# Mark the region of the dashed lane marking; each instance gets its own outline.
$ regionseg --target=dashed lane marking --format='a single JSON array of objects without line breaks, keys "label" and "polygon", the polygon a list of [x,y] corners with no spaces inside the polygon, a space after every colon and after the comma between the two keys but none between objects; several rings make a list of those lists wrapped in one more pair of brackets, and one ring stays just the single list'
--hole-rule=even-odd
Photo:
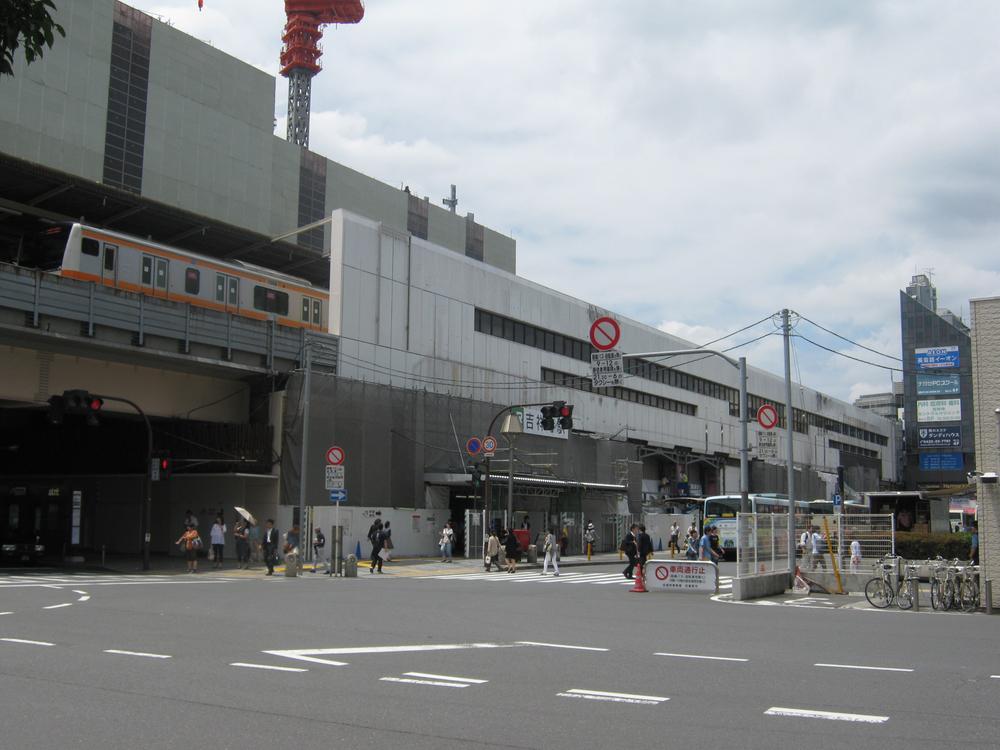
[{"label": "dashed lane marking", "polygon": [[488,680],[472,678],[443,675],[415,672],[406,672],[403,676],[431,679],[452,681],[453,682],[462,682],[470,684],[486,684]]},{"label": "dashed lane marking", "polygon": [[41,641],[13,638],[0,638],[0,641],[11,643],[19,644],[43,646],[54,646],[54,643]]},{"label": "dashed lane marking", "polygon": [[465,643],[463,644],[429,644],[394,646],[356,647],[316,649],[269,650],[262,652],[272,655],[335,666],[346,666],[347,662],[338,661],[322,657],[333,656],[419,652],[436,651],[504,648],[509,647],[502,644],[490,643]]},{"label": "dashed lane marking", "polygon": [[309,671],[305,668],[289,667],[250,663],[235,662],[237,663],[230,663],[230,666],[245,668],[276,671],[287,672],[300,673]]},{"label": "dashed lane marking", "polygon": [[524,641],[517,641],[515,645],[533,646],[554,648],[576,650],[600,652],[606,652],[610,649],[605,648],[591,647],[573,645],[557,644],[544,642]]},{"label": "dashed lane marking", "polygon": [[662,656],[680,658],[737,662],[749,662],[747,658],[728,657],[674,653],[662,652],[655,652],[655,655]]},{"label": "dashed lane marking", "polygon": [[867,723],[883,723],[888,721],[890,717],[885,716],[832,712],[808,709],[801,709],[778,707],[772,707],[765,711],[763,715],[799,718],[807,718]]},{"label": "dashed lane marking", "polygon": [[557,696],[562,697],[611,702],[647,705],[657,705],[669,700],[669,697],[643,695],[581,689],[570,689],[564,692],[557,693]]},{"label": "dashed lane marking", "polygon": [[827,668],[833,668],[876,671],[895,672],[904,672],[909,673],[915,670],[911,668],[900,668],[844,664],[824,663],[817,663],[813,666]]},{"label": "dashed lane marking", "polygon": [[396,683],[413,684],[441,687],[458,688],[465,688],[470,686],[466,683],[450,682],[400,677],[381,677],[380,681]]},{"label": "dashed lane marking", "polygon": [[13,612],[9,611],[2,611],[4,612],[0,612],[0,616],[5,615],[13,614]]},{"label": "dashed lane marking", "polygon": [[49,610],[57,609],[61,608],[73,606],[72,602],[64,603],[46,606],[42,609]]},{"label": "dashed lane marking", "polygon": [[133,656],[158,659],[169,659],[173,657],[170,655],[143,652],[137,652],[125,650],[112,649],[108,649],[103,651],[105,653],[119,655]]}]

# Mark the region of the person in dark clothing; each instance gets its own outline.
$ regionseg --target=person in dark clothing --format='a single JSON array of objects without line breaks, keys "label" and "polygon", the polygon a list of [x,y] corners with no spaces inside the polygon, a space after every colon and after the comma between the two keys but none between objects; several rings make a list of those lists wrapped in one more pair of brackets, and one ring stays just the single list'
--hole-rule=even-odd
[{"label": "person in dark clothing", "polygon": [[267,519],[261,537],[261,544],[265,562],[267,567],[267,576],[273,575],[274,565],[280,538],[280,531],[274,527],[274,523],[273,519]]},{"label": "person in dark clothing", "polygon": [[515,573],[517,564],[521,550],[519,542],[516,535],[511,531],[505,530],[504,546],[508,573]]},{"label": "person in dark clothing", "polygon": [[374,533],[370,536],[372,547],[370,573],[374,573],[377,567],[378,573],[382,574],[383,559],[380,553],[384,547],[386,537],[381,521],[378,521]]},{"label": "person in dark clothing", "polygon": [[637,563],[644,574],[644,566],[648,558],[654,551],[651,538],[647,533],[644,525],[638,525],[638,533],[636,537],[637,559]]},{"label": "person in dark clothing", "polygon": [[624,577],[628,579],[633,578],[633,573],[635,566],[638,561],[636,539],[637,525],[633,524],[623,539],[620,545],[620,550],[628,557],[629,563],[623,572]]}]

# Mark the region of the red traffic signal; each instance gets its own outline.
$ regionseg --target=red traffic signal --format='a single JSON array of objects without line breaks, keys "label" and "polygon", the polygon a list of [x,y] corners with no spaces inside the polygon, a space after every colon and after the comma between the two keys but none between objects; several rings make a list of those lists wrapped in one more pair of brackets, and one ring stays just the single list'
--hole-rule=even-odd
[{"label": "red traffic signal", "polygon": [[559,423],[561,428],[565,431],[571,430],[573,426],[572,413],[573,415],[573,405],[563,404],[559,410]]},{"label": "red traffic signal", "polygon": [[101,410],[103,406],[103,399],[97,397],[91,396],[89,402],[88,407],[91,412],[97,412]]}]

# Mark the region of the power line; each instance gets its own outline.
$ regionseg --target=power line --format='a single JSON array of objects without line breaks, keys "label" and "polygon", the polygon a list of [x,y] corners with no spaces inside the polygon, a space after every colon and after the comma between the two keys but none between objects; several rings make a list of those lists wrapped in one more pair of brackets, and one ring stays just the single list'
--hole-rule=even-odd
[{"label": "power line", "polygon": [[906,370],[877,363],[868,361],[839,351],[835,349],[820,344],[800,334],[793,334],[794,337],[800,338],[816,347],[837,355],[860,363],[887,370],[903,373],[907,372]]},{"label": "power line", "polygon": [[859,343],[825,327],[806,317],[800,315],[801,319],[826,332],[842,340],[855,346],[880,356],[900,362],[904,361],[899,357],[884,353]]}]

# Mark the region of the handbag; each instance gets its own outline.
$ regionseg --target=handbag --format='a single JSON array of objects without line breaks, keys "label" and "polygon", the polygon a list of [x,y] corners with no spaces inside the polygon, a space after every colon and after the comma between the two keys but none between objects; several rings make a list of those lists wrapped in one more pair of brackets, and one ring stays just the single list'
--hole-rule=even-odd
[{"label": "handbag", "polygon": [[389,556],[389,552],[384,548],[383,548],[381,549],[380,549],[378,554],[379,556],[383,561],[388,560]]}]

